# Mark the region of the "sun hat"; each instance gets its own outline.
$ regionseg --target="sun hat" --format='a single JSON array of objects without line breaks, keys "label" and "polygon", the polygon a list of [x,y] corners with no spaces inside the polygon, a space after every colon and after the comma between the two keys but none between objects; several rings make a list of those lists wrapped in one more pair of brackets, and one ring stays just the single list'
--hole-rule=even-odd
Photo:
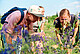
[{"label": "sun hat", "polygon": [[36,16],[40,17],[44,17],[41,12],[40,7],[36,5],[33,5],[29,7],[28,12],[29,13],[30,13]]}]

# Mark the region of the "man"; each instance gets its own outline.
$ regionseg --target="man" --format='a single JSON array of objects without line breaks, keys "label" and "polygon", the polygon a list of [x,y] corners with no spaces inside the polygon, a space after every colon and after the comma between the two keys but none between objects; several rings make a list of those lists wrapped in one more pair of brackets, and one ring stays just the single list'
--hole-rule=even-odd
[{"label": "man", "polygon": [[[38,34],[39,31],[40,36],[38,36],[39,39],[41,35],[43,39],[43,36],[45,36],[45,33],[43,32],[45,20],[45,17],[41,17],[37,19],[39,20],[33,23],[33,31],[35,31],[34,36],[36,37],[34,38],[37,39],[36,35]],[[31,48],[34,53],[35,54],[35,53],[42,54],[43,52],[44,51],[40,48],[43,48],[42,40],[36,40],[35,39],[35,43],[34,40],[31,44]],[[41,11],[42,15],[44,15],[44,8],[41,6],[39,6]],[[35,52],[34,44],[35,45],[37,45],[35,46],[39,48],[39,50],[38,48],[39,52]],[[39,45],[40,45],[40,46],[39,47]]]},{"label": "man", "polygon": [[[45,18],[46,17],[41,17],[38,19],[39,20],[34,23],[33,24],[33,30],[36,32],[42,32],[44,28]],[[39,6],[41,10],[42,15],[44,15],[45,10],[44,9],[42,6]]]},{"label": "man", "polygon": [[[43,15],[41,14],[41,10],[40,9],[39,6],[33,5],[29,7],[29,9],[24,11],[24,17],[23,19],[19,25],[16,25],[19,21],[21,17],[21,14],[20,11],[17,10],[17,11],[12,12],[10,15],[8,15],[5,21],[9,23],[4,23],[4,25],[3,25],[3,31],[2,31],[4,34],[5,35],[6,41],[7,42],[7,45],[5,45],[5,48],[6,48],[10,46],[8,46],[9,44],[12,44],[12,45],[17,45],[15,42],[17,41],[20,40],[20,42],[22,41],[22,35],[20,35],[21,29],[22,27],[24,27],[25,24],[28,27],[28,30],[29,32],[33,32],[33,25],[32,25],[35,21],[38,21],[38,19],[39,17],[43,17]],[[18,44],[18,48],[19,50],[17,50],[16,54],[20,54],[20,51],[21,51],[21,44],[20,43]],[[14,49],[14,46],[10,47],[9,47]],[[17,49],[17,46],[16,46],[16,49]],[[17,28],[16,30],[15,28]],[[20,28],[21,25],[21,28]],[[12,42],[14,42],[12,43]],[[6,30],[6,31],[5,31]],[[14,43],[15,43],[15,44]]]},{"label": "man", "polygon": [[[74,14],[73,17],[70,16],[69,10],[66,9],[63,9],[60,11],[60,14],[59,17],[54,20],[54,24],[56,29],[55,32],[56,32],[56,35],[61,45],[63,45],[63,46],[66,45],[66,42],[63,43],[62,41],[63,39],[60,38],[66,38],[67,37],[66,41],[67,40],[67,45],[69,45],[69,43],[71,42],[70,40],[72,40],[72,42],[71,45],[73,45],[73,47],[75,42],[77,43],[78,42],[78,38],[79,36],[78,33],[79,33],[78,24],[79,23],[79,20],[76,17],[74,17]],[[66,37],[62,37],[66,35]],[[77,39],[74,38],[77,37]],[[67,52],[70,53],[70,52]],[[70,29],[72,29],[70,30]],[[76,41],[75,41],[76,40]],[[67,47],[67,46],[66,46]],[[68,51],[69,51],[69,50]]]}]

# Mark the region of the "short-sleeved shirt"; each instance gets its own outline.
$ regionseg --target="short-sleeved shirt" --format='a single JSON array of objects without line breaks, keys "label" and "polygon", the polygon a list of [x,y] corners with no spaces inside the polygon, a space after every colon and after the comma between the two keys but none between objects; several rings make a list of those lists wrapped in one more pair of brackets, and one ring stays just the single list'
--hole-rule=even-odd
[{"label": "short-sleeved shirt", "polygon": [[[75,24],[77,22],[78,18],[75,16],[71,16],[71,18],[70,25],[65,28],[64,32],[70,32],[72,33],[67,35],[73,36],[74,32],[71,30],[69,29],[74,28],[76,28],[72,25]],[[63,35],[63,32],[61,24],[59,18],[56,18],[54,21],[55,28],[59,28],[59,32],[60,30],[59,34],[60,36]],[[79,25],[78,27],[78,31],[76,37],[77,35],[77,39],[76,39],[78,42],[79,34]]]},{"label": "short-sleeved shirt", "polygon": [[[14,38],[11,39],[16,39],[18,35],[19,37],[21,40],[22,38],[23,37],[19,35],[14,34],[16,33],[13,34],[14,28],[18,27],[14,24],[17,24],[20,20],[21,16],[21,12],[17,10],[17,11],[12,12],[10,15],[8,15],[5,21],[9,23],[4,23],[3,27],[1,28],[6,29],[8,29],[6,31],[11,34],[15,36],[14,37]],[[23,27],[24,24],[27,25],[26,15],[27,11],[26,9],[24,12],[24,17],[22,21],[21,21],[19,25]],[[20,30],[18,30],[18,33],[20,33]]]}]

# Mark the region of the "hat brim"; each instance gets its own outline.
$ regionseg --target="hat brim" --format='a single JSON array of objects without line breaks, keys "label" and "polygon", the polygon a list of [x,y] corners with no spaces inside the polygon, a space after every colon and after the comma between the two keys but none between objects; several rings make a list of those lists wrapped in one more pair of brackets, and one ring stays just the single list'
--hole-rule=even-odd
[{"label": "hat brim", "polygon": [[32,14],[38,17],[45,17],[41,14]]}]

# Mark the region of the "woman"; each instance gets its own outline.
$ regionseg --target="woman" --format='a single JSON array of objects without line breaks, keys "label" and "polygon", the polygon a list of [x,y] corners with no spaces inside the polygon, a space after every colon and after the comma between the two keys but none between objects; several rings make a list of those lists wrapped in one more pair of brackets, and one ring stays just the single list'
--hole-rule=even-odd
[{"label": "woman", "polygon": [[[60,12],[59,17],[54,20],[54,23],[56,30],[55,29],[56,35],[57,37],[61,45],[62,45],[66,47],[64,48],[68,48],[67,46],[69,45],[73,45],[73,47],[75,42],[77,43],[79,41],[77,40],[79,35],[78,34],[79,30],[78,32],[78,26],[79,20],[75,17],[73,16],[75,15],[71,16],[70,17],[70,13],[68,9],[62,9]],[[77,37],[76,41],[75,41],[75,37]],[[63,39],[68,38],[65,40]],[[69,47],[70,49],[71,47],[72,46]],[[69,50],[68,52],[70,53]],[[71,42],[72,42],[72,43],[71,44]],[[65,46],[65,45],[66,45],[66,46]]]}]

